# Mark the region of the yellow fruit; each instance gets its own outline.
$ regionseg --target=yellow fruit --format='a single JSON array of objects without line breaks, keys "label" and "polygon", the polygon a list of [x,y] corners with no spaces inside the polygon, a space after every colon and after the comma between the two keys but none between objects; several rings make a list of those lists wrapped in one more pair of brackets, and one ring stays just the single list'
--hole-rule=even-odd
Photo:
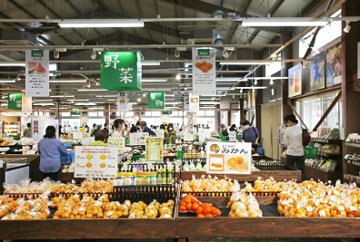
[{"label": "yellow fruit", "polygon": [[93,155],[91,154],[89,154],[85,157],[89,160],[91,160],[93,157]]},{"label": "yellow fruit", "polygon": [[87,164],[86,162],[86,167],[89,168],[90,168],[92,167],[92,163],[88,162]]},{"label": "yellow fruit", "polygon": [[108,157],[106,155],[102,154],[101,156],[100,154],[100,159],[103,160],[104,160]]},{"label": "yellow fruit", "polygon": [[101,163],[100,166],[102,168],[106,168],[106,164],[105,163]]}]

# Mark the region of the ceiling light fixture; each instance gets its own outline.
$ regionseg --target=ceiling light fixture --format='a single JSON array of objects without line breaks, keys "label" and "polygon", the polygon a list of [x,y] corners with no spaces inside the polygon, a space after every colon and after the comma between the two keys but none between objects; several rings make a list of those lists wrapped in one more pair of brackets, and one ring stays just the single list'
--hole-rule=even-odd
[{"label": "ceiling light fixture", "polygon": [[247,27],[292,27],[313,26],[323,26],[329,23],[329,21],[327,20],[319,19],[315,19],[310,17],[300,18],[296,18],[282,17],[280,18],[254,18],[244,19],[242,22],[242,26]]},{"label": "ceiling light fixture", "polygon": [[65,95],[67,96],[61,95],[53,95],[55,96],[50,96],[50,98],[74,98],[74,95]]},{"label": "ceiling light fixture", "polygon": [[342,30],[346,33],[349,33],[351,29],[350,22],[351,21],[346,21],[346,27]]},{"label": "ceiling light fixture", "polygon": [[233,60],[231,61],[220,61],[220,65],[268,65],[272,63],[268,61],[245,61],[237,60]]},{"label": "ceiling light fixture", "polygon": [[254,85],[258,85],[256,84],[258,83],[256,79],[255,78]]},{"label": "ceiling light fixture", "polygon": [[142,82],[145,83],[162,83],[167,82],[167,79],[155,78],[151,79],[149,78],[147,79],[142,79]]},{"label": "ceiling light fixture", "polygon": [[96,92],[107,91],[107,89],[93,89],[89,88],[91,89],[78,89],[79,92],[86,92],[91,91]]},{"label": "ceiling light fixture", "polygon": [[84,83],[88,80],[84,79],[53,79],[48,81],[50,82],[48,83]]},{"label": "ceiling light fixture", "polygon": [[52,99],[40,99],[38,100],[33,100],[33,102],[52,102]]},{"label": "ceiling light fixture", "polygon": [[117,95],[96,95],[97,98],[112,98],[117,97]]},{"label": "ceiling light fixture", "polygon": [[181,79],[181,75],[179,74],[177,74],[175,78],[177,79],[175,80],[180,80]]},{"label": "ceiling light fixture", "polygon": [[160,62],[156,61],[144,61],[140,63],[143,65],[141,66],[159,66],[160,64]]},{"label": "ceiling light fixture", "polygon": [[0,83],[15,83],[16,81],[15,80],[7,79],[2,79],[4,80],[0,80]]},{"label": "ceiling light fixture", "polygon": [[96,59],[97,55],[96,56],[96,52],[97,51],[93,50],[91,55],[90,56],[91,59],[94,60]]},{"label": "ceiling light fixture", "polygon": [[259,86],[257,87],[234,87],[234,89],[241,89],[239,90],[244,89],[267,89],[267,87],[265,86]]},{"label": "ceiling light fixture", "polygon": [[271,86],[272,84],[273,86],[274,82],[271,78],[270,83]]},{"label": "ceiling light fixture", "polygon": [[141,99],[139,98],[138,97],[137,102],[141,102]]},{"label": "ceiling light fixture", "polygon": [[229,56],[229,54],[225,48],[222,53],[223,58],[227,59]]},{"label": "ceiling light fixture", "polygon": [[26,65],[26,63],[25,62],[9,61],[7,62],[0,62],[0,66],[14,66],[25,67]]},{"label": "ceiling light fixture", "polygon": [[144,92],[143,97],[146,97],[146,94]]},{"label": "ceiling light fixture", "polygon": [[135,27],[144,27],[144,21],[138,20],[115,19],[80,19],[71,19],[67,20],[63,20],[57,23],[62,28],[116,28]]}]

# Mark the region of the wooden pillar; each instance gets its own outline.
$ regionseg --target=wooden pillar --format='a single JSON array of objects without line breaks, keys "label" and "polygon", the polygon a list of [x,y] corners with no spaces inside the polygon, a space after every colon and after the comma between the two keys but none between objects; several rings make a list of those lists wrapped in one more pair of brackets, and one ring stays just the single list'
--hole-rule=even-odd
[{"label": "wooden pillar", "polygon": [[242,96],[240,96],[240,124],[236,124],[239,125],[244,121],[246,120],[246,113],[244,109],[244,97]]},{"label": "wooden pillar", "polygon": [[[282,85],[282,115],[281,120],[288,114],[293,113],[292,109],[291,108],[288,104],[288,80],[281,79]],[[292,49],[292,45],[290,45],[281,52],[281,58],[284,59],[292,59],[293,57]],[[291,63],[285,63],[285,68],[281,68],[281,77],[288,77],[288,69],[291,68]],[[287,41],[291,39],[290,33],[286,32],[284,32],[281,38],[282,39],[282,43],[286,43]]]},{"label": "wooden pillar", "polygon": [[[261,119],[267,117],[262,117],[261,112],[261,106],[263,103],[263,95],[262,90],[255,90],[255,112],[256,122],[256,127],[261,135],[262,126],[261,128]],[[264,82],[263,80],[259,80],[258,82],[258,86],[264,86]],[[250,120],[249,120],[250,122],[252,121]],[[255,124],[253,125],[254,127],[255,125]]]},{"label": "wooden pillar", "polygon": [[[359,123],[360,113],[359,105],[360,101],[360,94],[355,84],[357,81],[356,71],[357,73],[357,43],[360,42],[360,22],[356,21],[350,23],[351,29],[349,33],[342,32],[341,52],[342,56],[342,98],[342,118],[343,116],[342,126],[345,132],[345,138],[351,133],[360,133],[360,127]],[[342,6],[342,17],[355,16],[360,16],[360,0],[347,0]],[[348,164],[344,161],[343,166],[343,173],[346,174],[359,175],[359,167]],[[359,153],[359,149],[343,146],[343,155],[354,152]],[[346,25],[345,20],[342,23],[342,30]]]},{"label": "wooden pillar", "polygon": [[106,122],[109,126],[109,130],[111,128],[110,125],[110,103],[106,103],[108,104],[105,104],[105,109],[106,111],[104,112],[105,118],[105,124]]},{"label": "wooden pillar", "polygon": [[57,101],[56,104],[56,111],[55,115],[56,119],[60,120],[59,107],[59,101]]}]

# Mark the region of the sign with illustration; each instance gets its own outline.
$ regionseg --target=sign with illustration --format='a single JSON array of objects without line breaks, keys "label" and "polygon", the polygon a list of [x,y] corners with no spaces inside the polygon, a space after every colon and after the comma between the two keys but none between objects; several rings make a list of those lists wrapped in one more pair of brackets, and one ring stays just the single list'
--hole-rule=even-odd
[{"label": "sign with illustration", "polygon": [[32,97],[23,96],[22,99],[22,112],[25,114],[31,114],[32,112]]},{"label": "sign with illustration", "polygon": [[288,70],[288,78],[289,76],[288,83],[288,96],[291,97],[293,97],[302,94],[302,65],[300,64],[298,64]]},{"label": "sign with illustration", "polygon": [[137,52],[102,52],[101,57],[101,87],[102,87],[108,90],[141,90],[142,86],[141,82],[142,74],[141,55]]},{"label": "sign with illustration", "polygon": [[216,56],[213,49],[207,48],[193,48],[192,51],[193,76],[193,95],[216,95],[216,75],[215,71],[216,67]]},{"label": "sign with illustration", "polygon": [[227,132],[229,133],[229,141],[233,141],[233,142],[237,141],[236,136],[236,131],[231,131]]},{"label": "sign with illustration", "polygon": [[118,167],[118,148],[114,147],[103,147],[89,146],[85,147],[81,146],[75,146],[75,166],[74,177],[79,178],[114,178],[117,173]]},{"label": "sign with illustration", "polygon": [[148,95],[148,108],[151,109],[164,109],[165,106],[164,93],[160,92],[162,93],[149,92]]},{"label": "sign with illustration", "polygon": [[128,111],[128,107],[127,94],[125,93],[118,93],[117,96],[117,111],[120,113],[124,113]]},{"label": "sign with illustration", "polygon": [[146,138],[149,137],[149,133],[143,132],[138,132],[136,133],[130,133],[130,145],[134,146],[137,145],[145,145],[146,143]]},{"label": "sign with illustration", "polygon": [[222,174],[251,174],[251,163],[252,147],[251,143],[225,142],[208,142],[206,148],[207,161],[206,170],[207,173]]},{"label": "sign with illustration", "polygon": [[6,107],[10,110],[22,110],[22,94],[15,94],[12,93],[8,94],[8,107]]},{"label": "sign with illustration", "polygon": [[114,138],[110,136],[108,140],[108,146],[111,147],[118,147],[120,149],[124,149],[125,147],[125,139],[124,137]]},{"label": "sign with illustration", "polygon": [[147,137],[146,140],[145,157],[146,161],[159,162],[163,162],[163,137],[159,138]]},{"label": "sign with illustration", "polygon": [[192,112],[199,112],[199,96],[197,95],[193,95],[190,91],[189,96],[189,111]]},{"label": "sign with illustration", "polygon": [[[310,90],[312,91],[316,91],[325,88],[325,61],[321,61],[323,60],[319,61],[312,61],[310,64]],[[322,53],[311,59],[321,59],[322,57],[325,58]]]},{"label": "sign with illustration", "polygon": [[25,85],[25,95],[31,97],[49,97],[49,50],[26,50],[26,54]]},{"label": "sign with illustration", "polygon": [[342,74],[341,55],[341,43],[340,43],[326,50],[326,70],[327,68],[326,74],[327,86],[331,86],[341,84],[342,80]]}]

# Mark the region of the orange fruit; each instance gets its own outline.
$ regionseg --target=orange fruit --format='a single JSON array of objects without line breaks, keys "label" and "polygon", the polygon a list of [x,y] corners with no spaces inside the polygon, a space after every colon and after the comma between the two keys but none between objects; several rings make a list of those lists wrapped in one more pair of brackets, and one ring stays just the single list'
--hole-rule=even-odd
[{"label": "orange fruit", "polygon": [[213,209],[210,207],[205,208],[203,210],[203,214],[206,215],[211,214]]},{"label": "orange fruit", "polygon": [[182,200],[186,203],[187,203],[187,204],[192,202],[192,201],[191,197],[186,197]]},{"label": "orange fruit", "polygon": [[198,214],[198,215],[203,213],[203,207],[202,206],[198,206],[198,208],[196,210],[196,214]]},{"label": "orange fruit", "polygon": [[219,209],[215,208],[213,208],[212,211],[212,215],[217,215],[221,213],[221,211]]},{"label": "orange fruit", "polygon": [[182,201],[180,204],[180,206],[186,206],[186,203]]},{"label": "orange fruit", "polygon": [[192,203],[191,202],[186,204],[186,209],[189,211],[193,210],[192,209]]},{"label": "orange fruit", "polygon": [[213,214],[206,214],[205,217],[210,218],[214,217],[211,215]]},{"label": "orange fruit", "polygon": [[212,206],[208,203],[204,203],[203,205],[202,203],[202,206],[204,209],[209,207]]},{"label": "orange fruit", "polygon": [[202,214],[198,214],[197,217],[206,217]]},{"label": "orange fruit", "polygon": [[197,203],[193,203],[192,206],[192,211],[196,211],[196,210],[199,206],[199,204]]},{"label": "orange fruit", "polygon": [[179,209],[179,211],[183,212],[186,211],[186,206],[180,206]]},{"label": "orange fruit", "polygon": [[234,157],[230,158],[227,162],[227,164],[231,167],[235,167],[237,164],[237,159]]},{"label": "orange fruit", "polygon": [[238,157],[236,158],[237,162],[238,165],[242,165],[244,163],[244,159],[242,157]]}]

